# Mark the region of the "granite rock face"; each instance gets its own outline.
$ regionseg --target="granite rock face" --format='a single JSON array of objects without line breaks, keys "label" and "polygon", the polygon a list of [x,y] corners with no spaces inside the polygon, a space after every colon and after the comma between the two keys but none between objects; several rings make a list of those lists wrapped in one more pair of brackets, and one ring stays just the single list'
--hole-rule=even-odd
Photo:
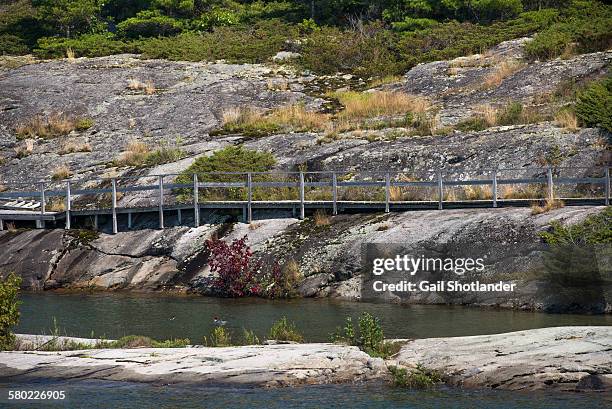
[{"label": "granite rock face", "polygon": [[385,378],[386,368],[382,358],[373,358],[355,347],[329,344],[283,344],[216,348],[169,348],[109,349],[59,352],[0,352],[0,378],[30,377],[96,379],[144,382],[219,384],[239,384],[272,387],[338,383],[355,383]]},{"label": "granite rock face", "polygon": [[442,374],[450,384],[465,387],[473,387],[515,390],[553,390],[577,392],[582,391],[609,391],[612,386],[612,327],[555,327],[491,335],[448,338],[437,338],[413,340],[404,345],[394,360],[397,365],[413,369],[417,363]]},{"label": "granite rock face", "polygon": [[[521,309],[562,311],[572,303],[557,300],[554,291],[535,273],[541,262],[541,240],[537,233],[547,230],[553,221],[570,224],[602,211],[603,207],[589,207],[567,207],[533,216],[527,208],[472,209],[375,214],[343,214],[330,218],[330,224],[317,227],[311,218],[301,221],[289,218],[259,220],[250,225],[243,223],[227,223],[219,225],[205,225],[198,228],[174,227],[161,231],[149,229],[123,232],[113,235],[102,233],[92,241],[82,242],[73,233],[60,230],[0,232],[0,242],[8,257],[3,259],[0,268],[4,271],[14,271],[22,276],[24,289],[80,288],[187,291],[210,294],[210,273],[207,263],[208,253],[204,241],[214,235],[228,242],[246,235],[256,255],[267,261],[274,259],[283,264],[291,260],[296,262],[304,277],[298,291],[306,297],[335,297],[352,300],[362,300],[361,281],[362,246],[369,244],[396,244],[417,250],[446,251],[449,247],[461,249],[461,254],[487,258],[487,274],[478,279],[516,283],[516,291],[509,293],[485,292],[463,292],[451,295],[440,292],[416,292],[401,298],[394,294],[387,294],[385,300],[389,302],[478,305]],[[611,312],[612,291],[606,286],[599,295],[579,303],[584,312]],[[32,241],[39,250],[35,252],[24,249]]]},{"label": "granite rock face", "polygon": [[[468,388],[487,388],[511,390],[539,390],[573,392],[609,392],[612,385],[612,327],[556,327],[480,336],[399,340],[403,345],[399,352],[386,361],[368,356],[356,347],[334,344],[278,344],[215,348],[194,347],[176,348],[98,349],[52,352],[28,351],[0,352],[0,379],[36,378],[83,379],[94,379],[164,383],[227,384],[244,384],[269,387],[340,383],[352,383],[391,379],[387,367],[396,366],[411,370],[419,365],[439,373],[447,384]],[[95,345],[96,340],[66,338],[58,341]],[[44,339],[20,334],[19,339],[36,345]]]}]

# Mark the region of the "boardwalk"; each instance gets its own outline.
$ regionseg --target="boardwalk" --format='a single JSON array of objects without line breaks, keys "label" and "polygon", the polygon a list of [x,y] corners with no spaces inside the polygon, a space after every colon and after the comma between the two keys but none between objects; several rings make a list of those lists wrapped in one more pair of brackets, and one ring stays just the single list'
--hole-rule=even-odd
[{"label": "boardwalk", "polygon": [[[45,227],[46,222],[61,223],[69,230],[75,220],[89,218],[93,219],[92,228],[97,229],[99,216],[111,218],[113,234],[119,230],[119,217],[128,229],[133,228],[133,214],[156,214],[161,230],[166,226],[165,219],[172,217],[174,225],[199,226],[203,211],[226,211],[241,214],[244,222],[252,222],[254,211],[259,211],[264,215],[282,211],[303,219],[309,212],[324,211],[335,215],[342,212],[384,212],[429,209],[517,206],[528,206],[537,201],[561,199],[568,205],[610,205],[610,168],[549,168],[519,169],[523,172],[529,171],[538,176],[509,178],[500,176],[511,169],[478,170],[480,176],[476,178],[447,178],[439,171],[419,180],[403,177],[404,172],[362,172],[358,181],[349,171],[296,172],[257,172],[213,173],[204,175],[203,181],[193,174],[191,183],[176,183],[176,174],[88,180],[89,188],[75,187],[84,181],[71,180],[60,182],[64,189],[57,189],[59,182],[8,183],[8,189],[0,194],[0,229],[4,229],[6,224],[24,221],[34,221],[39,228]],[[156,203],[140,207],[118,206],[119,199],[148,192],[147,201]],[[577,171],[581,169],[595,175],[586,177],[560,177],[564,170]],[[507,186],[518,187],[519,194],[502,192]],[[23,190],[14,188],[21,186],[39,186],[38,190]],[[227,199],[218,200],[218,195],[227,195]],[[463,189],[463,197],[453,192]]]}]

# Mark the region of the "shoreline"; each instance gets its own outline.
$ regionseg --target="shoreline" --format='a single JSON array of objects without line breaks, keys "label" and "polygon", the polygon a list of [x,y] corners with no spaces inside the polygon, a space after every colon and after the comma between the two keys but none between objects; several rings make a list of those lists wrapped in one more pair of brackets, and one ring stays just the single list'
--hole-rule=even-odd
[{"label": "shoreline", "polygon": [[371,357],[356,347],[328,343],[258,345],[231,347],[142,348],[128,349],[90,349],[75,351],[44,352],[36,351],[0,351],[0,378],[17,379],[36,378],[117,380],[152,383],[238,384],[265,387],[287,387],[305,385],[344,384],[392,380],[389,368],[393,366],[411,371],[419,365],[440,374],[448,386],[513,390],[551,390],[569,392],[609,392],[612,385],[612,358],[609,353],[612,348],[612,326],[590,327],[555,327],[488,335],[408,340],[394,340],[405,343],[398,353],[386,360]]}]

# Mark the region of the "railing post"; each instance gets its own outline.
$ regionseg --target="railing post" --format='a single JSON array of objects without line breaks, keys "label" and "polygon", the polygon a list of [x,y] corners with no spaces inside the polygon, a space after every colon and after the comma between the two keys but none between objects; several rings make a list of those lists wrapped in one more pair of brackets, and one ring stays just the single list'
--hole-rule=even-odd
[{"label": "railing post", "polygon": [[251,223],[252,221],[252,176],[251,172],[247,172],[247,213],[246,218],[247,223]]},{"label": "railing post", "polygon": [[3,219],[0,219],[0,231],[3,231],[4,229],[4,223]]},{"label": "railing post", "polygon": [[159,228],[162,229],[164,228],[164,224],[163,203],[164,199],[163,194],[163,176],[159,176],[158,180],[159,188]]},{"label": "railing post", "polygon": [[67,181],[66,188],[66,204],[65,202],[66,212],[65,216],[66,218],[65,229],[69,230],[70,228],[71,230],[71,185],[70,181]]},{"label": "railing post", "polygon": [[200,216],[199,215],[199,193],[198,178],[197,174],[193,173],[193,195],[194,217],[194,224],[196,228],[199,227]]},{"label": "railing post", "polygon": [[305,217],[305,207],[304,203],[305,199],[304,184],[304,173],[300,171],[299,178],[299,186],[300,206],[300,219],[304,219]]},{"label": "railing post", "polygon": [[387,172],[385,178],[385,213],[389,213],[390,209],[390,176],[389,172]]},{"label": "railing post", "polygon": [[443,208],[443,186],[442,171],[438,169],[438,210],[442,210]]},{"label": "railing post", "polygon": [[182,213],[180,208],[178,208],[177,211],[177,219],[179,227],[181,224],[182,226]]},{"label": "railing post", "polygon": [[40,185],[40,195],[41,207],[40,214],[41,216],[37,227],[40,228],[44,228],[45,226],[45,222],[43,217],[45,214],[46,207],[45,200],[46,202],[45,193],[45,185],[43,181]]},{"label": "railing post", "polygon": [[336,172],[332,172],[332,190],[333,210],[333,215],[337,215],[338,214],[337,201],[337,176]]},{"label": "railing post", "polygon": [[112,182],[112,231],[114,235],[118,232],[117,223],[117,213],[116,209],[117,205],[117,193],[116,180],[114,177],[111,182]]},{"label": "railing post", "polygon": [[497,180],[498,174],[498,170],[497,168],[493,171],[492,186],[492,193],[493,207],[496,208],[497,206],[498,189]]},{"label": "railing post", "polygon": [[128,229],[131,229],[132,227],[132,213],[130,212],[128,212]]},{"label": "railing post", "polygon": [[552,168],[550,165],[547,170],[547,177],[548,195],[548,199],[550,200],[554,200],[554,190],[553,181]]},{"label": "railing post", "polygon": [[610,168],[606,166],[605,173],[605,204],[607,207],[610,203]]}]

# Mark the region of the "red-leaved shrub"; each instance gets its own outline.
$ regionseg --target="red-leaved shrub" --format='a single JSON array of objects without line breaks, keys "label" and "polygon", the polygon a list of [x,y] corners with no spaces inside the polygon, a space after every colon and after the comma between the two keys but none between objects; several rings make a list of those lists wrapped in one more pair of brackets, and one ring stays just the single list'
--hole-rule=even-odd
[{"label": "red-leaved shrub", "polygon": [[217,274],[212,284],[214,290],[220,294],[229,297],[257,296],[262,294],[261,280],[262,270],[262,263],[253,259],[253,253],[247,243],[247,236],[242,238],[233,240],[231,244],[225,242],[217,239],[213,239],[207,240],[207,244],[210,254],[208,263],[212,272]]}]

